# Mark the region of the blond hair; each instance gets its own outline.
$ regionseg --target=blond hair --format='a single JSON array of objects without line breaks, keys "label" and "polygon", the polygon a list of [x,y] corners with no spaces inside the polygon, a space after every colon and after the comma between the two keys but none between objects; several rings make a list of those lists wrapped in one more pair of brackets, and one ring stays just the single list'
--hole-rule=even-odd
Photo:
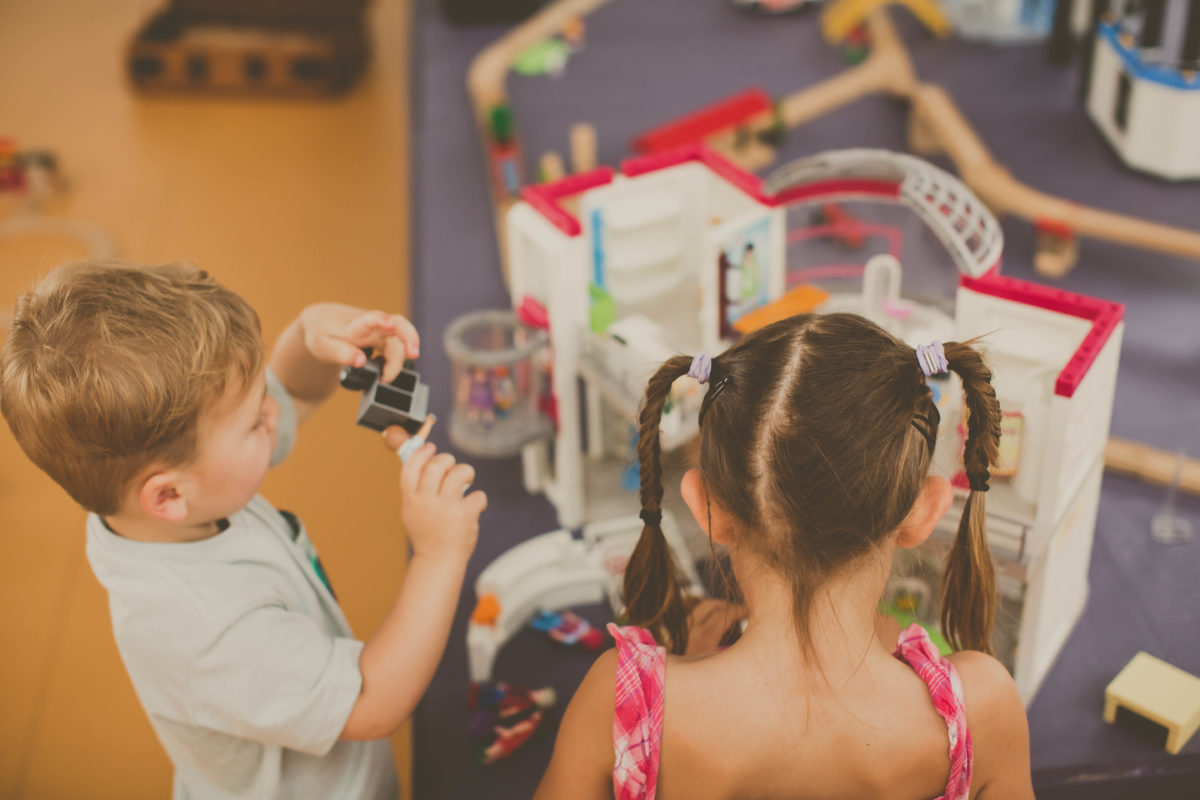
[{"label": "blond hair", "polygon": [[23,452],[86,509],[103,515],[116,513],[131,481],[149,465],[183,466],[197,454],[197,424],[202,414],[220,400],[231,385],[247,385],[263,364],[260,322],[252,307],[192,264],[178,263],[155,267],[119,262],[79,262],[57,267],[35,290],[18,298],[8,337],[0,351],[0,408]]}]

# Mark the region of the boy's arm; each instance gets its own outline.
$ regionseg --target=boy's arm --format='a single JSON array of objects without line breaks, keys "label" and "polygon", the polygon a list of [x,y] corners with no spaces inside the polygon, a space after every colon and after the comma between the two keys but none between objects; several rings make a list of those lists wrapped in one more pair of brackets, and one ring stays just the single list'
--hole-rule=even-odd
[{"label": "boy's arm", "polygon": [[344,366],[362,366],[366,359],[362,347],[372,347],[386,358],[383,377],[388,382],[401,372],[405,360],[419,356],[419,336],[410,322],[402,316],[378,311],[367,311],[351,306],[334,303],[319,303],[307,307],[282,333],[270,358],[269,367],[287,388],[295,403],[298,421],[302,421],[312,414],[336,389],[340,372]]},{"label": "boy's arm", "polygon": [[486,497],[480,490],[463,495],[475,477],[469,464],[457,464],[449,453],[434,456],[434,446],[426,443],[411,456],[401,471],[402,515],[413,551],[400,593],[382,625],[366,643],[359,660],[363,686],[341,733],[341,739],[375,739],[390,735],[410,716],[430,681],[444,651],[468,561],[477,540],[479,516],[486,506]]}]

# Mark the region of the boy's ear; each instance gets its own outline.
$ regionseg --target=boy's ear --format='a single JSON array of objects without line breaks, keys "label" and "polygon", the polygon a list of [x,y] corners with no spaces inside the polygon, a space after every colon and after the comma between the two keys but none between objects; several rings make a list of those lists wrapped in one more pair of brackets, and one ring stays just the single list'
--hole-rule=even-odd
[{"label": "boy's ear", "polygon": [[920,545],[931,535],[937,524],[948,510],[953,500],[954,492],[949,480],[943,477],[930,475],[925,479],[917,499],[909,513],[896,530],[896,545],[903,548],[911,548]]},{"label": "boy's ear", "polygon": [[732,521],[728,514],[711,500],[698,469],[692,468],[684,474],[681,485],[681,493],[686,504],[702,530],[717,544],[729,545],[732,541],[733,535]]},{"label": "boy's ear", "polygon": [[181,489],[181,474],[176,471],[162,471],[153,473],[143,481],[138,497],[141,508],[149,516],[171,522],[180,522],[186,519],[188,511],[187,502]]}]

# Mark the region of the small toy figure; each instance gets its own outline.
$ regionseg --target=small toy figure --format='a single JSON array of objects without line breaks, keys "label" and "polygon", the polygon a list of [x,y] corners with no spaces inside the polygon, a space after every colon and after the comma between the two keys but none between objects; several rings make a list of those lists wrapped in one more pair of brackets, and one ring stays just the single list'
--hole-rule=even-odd
[{"label": "small toy figure", "polygon": [[746,243],[741,262],[739,266],[740,274],[739,288],[741,301],[745,303],[753,301],[759,290],[759,268],[753,243]]},{"label": "small toy figure", "polygon": [[477,424],[481,423],[489,429],[495,422],[495,394],[487,369],[482,367],[474,366],[467,369],[467,381],[463,384],[464,399],[467,410],[467,419],[471,422]]},{"label": "small toy figure", "polygon": [[547,634],[551,639],[569,646],[578,645],[588,650],[597,651],[604,647],[606,638],[603,632],[593,627],[588,621],[569,611],[549,611],[543,610],[538,612],[530,622],[531,627]]},{"label": "small toy figure", "polygon": [[583,18],[577,16],[569,19],[564,23],[561,32],[563,40],[569,45],[573,53],[578,53],[584,51],[586,44],[586,25]]},{"label": "small toy figure", "polygon": [[475,742],[475,755],[482,764],[490,764],[513,755],[539,728],[543,720],[543,711],[554,706],[557,698],[554,689],[549,687],[533,690],[518,685],[495,682],[471,683],[467,706],[472,713],[467,735]]},{"label": "small toy figure", "polygon": [[501,420],[510,416],[518,398],[517,388],[515,382],[511,376],[509,367],[504,365],[494,368],[493,373],[494,378],[493,385],[495,416]]}]

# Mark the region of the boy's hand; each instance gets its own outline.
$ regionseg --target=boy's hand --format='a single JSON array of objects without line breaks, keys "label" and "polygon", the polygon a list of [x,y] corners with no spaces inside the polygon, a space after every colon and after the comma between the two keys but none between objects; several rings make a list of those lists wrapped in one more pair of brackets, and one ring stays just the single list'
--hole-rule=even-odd
[{"label": "boy's hand", "polygon": [[382,311],[366,311],[352,306],[335,303],[319,303],[307,307],[301,313],[299,319],[306,347],[317,360],[345,366],[361,367],[367,360],[362,348],[371,347],[386,360],[381,380],[388,383],[399,374],[406,359],[416,358],[419,354],[419,335],[409,320],[399,314],[388,314]]},{"label": "boy's hand", "polygon": [[[450,453],[436,454],[436,446],[427,442],[413,454],[402,468],[400,482],[403,503],[402,517],[415,555],[435,559],[444,558],[467,559],[473,551],[477,540],[479,517],[487,505],[486,495],[478,490],[463,495],[475,478],[475,470],[469,464],[457,463]],[[403,443],[405,435],[401,429],[393,427],[385,431],[384,442],[393,449]]]}]

